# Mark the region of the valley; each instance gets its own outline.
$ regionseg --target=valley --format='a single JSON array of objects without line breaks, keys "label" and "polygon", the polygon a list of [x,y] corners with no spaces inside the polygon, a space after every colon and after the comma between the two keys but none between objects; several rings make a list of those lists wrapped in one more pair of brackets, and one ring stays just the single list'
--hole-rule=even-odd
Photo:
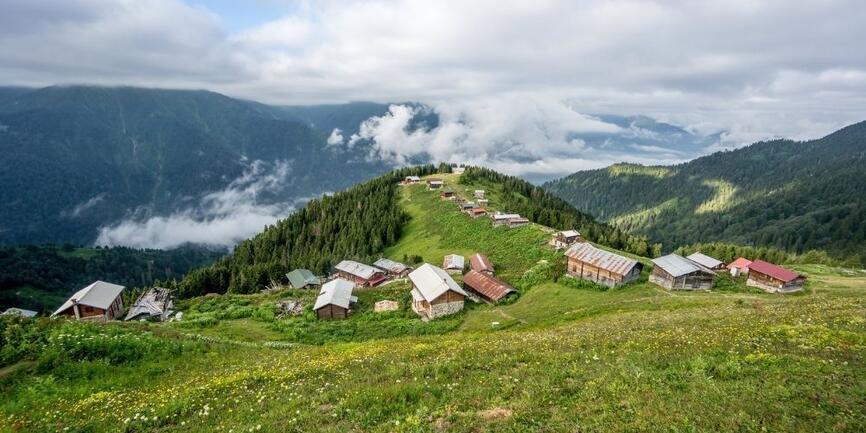
[{"label": "valley", "polygon": [[[415,255],[437,264],[444,254],[484,252],[497,267],[497,274],[520,291],[518,299],[497,305],[471,303],[459,314],[423,323],[409,307],[408,283],[396,281],[380,287],[357,289],[358,305],[348,320],[318,321],[309,313],[281,319],[272,303],[286,297],[311,303],[316,291],[284,289],[275,292],[195,297],[178,302],[185,318],[178,322],[89,324],[63,321],[4,322],[2,362],[11,366],[0,382],[5,399],[0,408],[6,431],[53,431],[65,428],[90,431],[370,431],[393,432],[438,431],[750,431],[759,429],[795,431],[821,430],[832,424],[837,431],[861,431],[866,423],[861,407],[866,388],[861,372],[866,365],[865,271],[821,265],[789,265],[810,278],[806,291],[790,295],[771,294],[743,285],[743,280],[721,275],[714,291],[669,291],[647,282],[649,265],[637,281],[611,290],[551,273],[560,255],[547,246],[551,230],[537,224],[512,229],[494,228],[486,218],[472,219],[422,185],[400,187],[397,204],[408,214],[396,243],[384,247],[383,255],[398,261]],[[494,209],[502,203],[501,188],[489,183],[462,183],[456,174],[436,174],[458,193],[484,188]],[[386,298],[400,301],[400,310],[374,314],[371,304]],[[647,266],[650,259],[632,255]]]}]

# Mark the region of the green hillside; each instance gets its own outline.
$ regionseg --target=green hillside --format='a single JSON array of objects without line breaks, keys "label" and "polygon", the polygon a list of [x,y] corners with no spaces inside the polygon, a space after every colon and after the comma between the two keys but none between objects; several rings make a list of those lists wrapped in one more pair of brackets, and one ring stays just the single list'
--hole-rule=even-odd
[{"label": "green hillside", "polygon": [[672,250],[680,246],[702,242],[723,242],[781,249],[797,255],[813,250],[826,250],[836,261],[858,266],[866,263],[866,121],[843,129],[819,140],[796,142],[781,140],[757,143],[741,149],[713,154],[680,165],[668,167],[649,167],[621,164],[604,169],[580,172],[544,185],[545,189],[565,199],[577,207],[632,233],[644,235]]},{"label": "green hillside", "polygon": [[[180,301],[185,320],[169,323],[81,324],[64,321],[0,319],[0,431],[229,432],[339,432],[514,431],[593,432],[862,431],[866,426],[862,404],[866,396],[866,296],[866,272],[815,265],[795,265],[810,278],[807,292],[789,296],[772,295],[744,287],[741,281],[722,276],[713,292],[668,292],[646,282],[646,274],[637,282],[610,290],[557,275],[561,256],[545,245],[552,229],[536,223],[516,229],[494,228],[487,219],[472,220],[422,185],[383,190],[404,213],[398,237],[381,248],[385,257],[441,263],[444,253],[488,253],[499,276],[519,289],[518,299],[502,305],[470,304],[459,315],[424,323],[408,309],[408,283],[394,282],[381,287],[356,290],[360,305],[348,320],[317,322],[308,308],[316,293],[278,288],[272,292],[201,297]],[[455,174],[436,174],[461,195],[484,186],[495,210],[503,208],[505,187],[467,175],[465,179]],[[276,239],[292,226],[306,220],[289,218],[250,242],[256,253],[268,238]],[[301,316],[279,317],[273,303],[288,297],[307,304]],[[374,314],[371,304],[382,299],[398,300],[401,310]],[[231,256],[224,265],[242,274],[247,268]],[[353,198],[351,190],[330,200]],[[333,233],[331,241],[350,241]]]}]

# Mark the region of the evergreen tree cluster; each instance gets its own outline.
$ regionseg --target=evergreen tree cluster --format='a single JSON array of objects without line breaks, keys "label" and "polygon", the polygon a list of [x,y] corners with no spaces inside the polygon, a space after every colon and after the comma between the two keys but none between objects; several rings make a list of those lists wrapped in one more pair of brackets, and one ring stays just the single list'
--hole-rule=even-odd
[{"label": "evergreen tree cluster", "polygon": [[399,205],[399,182],[409,175],[424,176],[438,171],[433,164],[396,170],[385,175],[333,195],[310,201],[305,207],[266,229],[258,235],[239,244],[233,252],[213,265],[190,272],[177,286],[178,296],[189,297],[212,293],[251,293],[265,288],[272,282],[284,282],[286,273],[295,268],[306,268],[318,274],[328,273],[340,260],[349,259],[367,262],[377,259],[385,247],[397,242],[407,217]]},{"label": "evergreen tree cluster", "polygon": [[194,247],[184,247],[166,251],[146,249],[142,250],[124,247],[98,248],[77,248],[70,245],[62,246],[47,245],[0,248],[0,308],[13,306],[42,311],[51,311],[61,301],[76,291],[97,280],[102,280],[129,287],[148,286],[157,281],[182,277],[188,270],[209,264],[225,253]]},{"label": "evergreen tree cluster", "polygon": [[522,179],[502,174],[486,168],[476,167],[468,167],[461,177],[461,183],[469,184],[478,183],[492,183],[501,187],[501,204],[506,211],[518,213],[536,223],[562,230],[575,229],[579,230],[585,239],[639,255],[656,257],[662,250],[660,243],[651,245],[646,237],[635,236],[613,226],[596,221],[591,215],[581,212],[564,200]]}]

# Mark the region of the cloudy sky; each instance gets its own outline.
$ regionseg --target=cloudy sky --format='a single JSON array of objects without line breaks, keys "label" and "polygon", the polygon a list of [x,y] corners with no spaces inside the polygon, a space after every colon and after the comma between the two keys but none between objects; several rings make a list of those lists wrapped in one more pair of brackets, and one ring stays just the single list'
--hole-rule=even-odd
[{"label": "cloudy sky", "polygon": [[[458,119],[505,110],[496,117],[508,123],[549,113],[561,116],[560,106],[578,113],[640,114],[676,124],[703,135],[721,131],[720,146],[736,146],[766,137],[814,138],[866,117],[866,6],[859,0],[582,1],[430,0],[413,1],[149,0],[4,0],[0,17],[0,84],[33,86],[63,83],[121,84],[177,88],[204,88],[273,104],[303,104],[359,100],[425,102]],[[526,145],[545,147],[544,141]],[[581,121],[566,117],[568,124]]]}]

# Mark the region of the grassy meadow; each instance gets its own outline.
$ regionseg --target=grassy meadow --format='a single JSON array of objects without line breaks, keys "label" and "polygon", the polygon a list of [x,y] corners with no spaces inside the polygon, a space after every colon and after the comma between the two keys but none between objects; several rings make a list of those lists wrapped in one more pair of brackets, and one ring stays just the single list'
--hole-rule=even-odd
[{"label": "grassy meadow", "polygon": [[[519,298],[504,305],[477,304],[452,317],[424,324],[408,308],[408,283],[400,280],[378,288],[356,290],[358,310],[345,321],[320,322],[308,311],[299,316],[280,318],[273,303],[290,297],[311,306],[316,292],[290,289],[267,294],[206,297],[182,301],[184,320],[166,324],[135,323],[87,324],[46,320],[0,320],[0,432],[483,432],[657,432],[862,432],[866,425],[866,271],[814,265],[796,266],[811,277],[807,291],[793,296],[770,295],[744,286],[743,281],[724,276],[712,292],[670,292],[647,283],[646,272],[638,282],[610,290],[564,278],[554,283],[549,267],[560,255],[544,246],[550,235],[536,224],[513,230],[491,227],[488,219],[473,220],[420,185],[404,188],[403,204],[411,218],[399,243],[385,252],[393,260],[416,255],[438,266],[446,253],[488,253],[501,277],[520,289]],[[401,310],[374,314],[372,304],[381,299],[399,300]],[[457,191],[477,187],[457,185],[454,175],[444,178]],[[495,209],[495,187],[484,185]]]}]

